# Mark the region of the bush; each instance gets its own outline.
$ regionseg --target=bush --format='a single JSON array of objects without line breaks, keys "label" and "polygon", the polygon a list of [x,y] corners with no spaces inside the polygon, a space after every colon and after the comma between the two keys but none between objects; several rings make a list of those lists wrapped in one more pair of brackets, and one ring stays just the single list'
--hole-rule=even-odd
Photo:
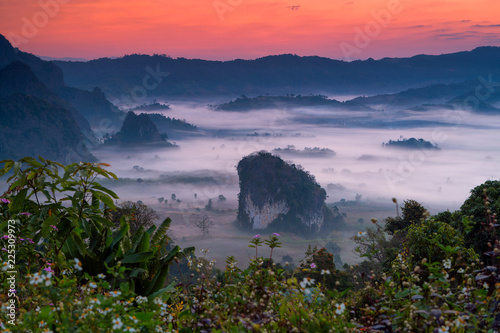
[{"label": "bush", "polygon": [[461,233],[448,224],[433,219],[429,219],[419,224],[414,224],[409,227],[406,240],[404,244],[408,253],[412,255],[411,261],[414,263],[418,262],[425,258],[430,262],[441,262],[447,258],[449,252],[462,260],[465,266],[475,261],[478,257],[474,250],[465,247],[463,237]]},{"label": "bush", "polygon": [[492,250],[488,245],[491,236],[482,224],[487,220],[487,214],[491,215],[500,213],[500,181],[486,181],[486,182],[472,189],[469,197],[460,208],[460,215],[454,220],[454,226],[465,234],[464,238],[466,246],[474,248],[477,253],[482,255],[486,252]]}]

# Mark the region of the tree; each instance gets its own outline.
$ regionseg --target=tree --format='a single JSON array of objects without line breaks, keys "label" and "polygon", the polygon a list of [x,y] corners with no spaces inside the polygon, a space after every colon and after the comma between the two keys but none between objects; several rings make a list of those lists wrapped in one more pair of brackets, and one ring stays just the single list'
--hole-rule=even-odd
[{"label": "tree", "polygon": [[159,217],[156,212],[156,211],[141,202],[136,203],[129,201],[125,201],[119,205],[115,211],[111,212],[111,218],[115,226],[118,227],[120,226],[120,220],[122,216],[126,216],[130,217],[130,229],[133,234],[141,225],[146,229],[146,230],[150,228]]},{"label": "tree", "polygon": [[486,252],[491,250],[487,243],[492,240],[492,236],[483,226],[487,221],[487,214],[492,215],[496,219],[496,214],[500,214],[500,181],[488,181],[476,187],[470,191],[470,196],[463,204],[460,209],[460,214],[452,213],[454,220],[452,226],[464,233],[465,246],[474,248],[478,254],[482,255]]},{"label": "tree", "polygon": [[226,199],[224,195],[219,195],[218,197],[218,201],[221,202],[227,201],[226,200]]},{"label": "tree", "polygon": [[396,257],[398,253],[402,251],[403,247],[404,237],[398,234],[394,235],[394,237],[388,237],[387,235],[377,223],[375,228],[368,228],[362,236],[358,236],[354,238],[354,242],[359,246],[355,250],[360,256],[366,258],[360,267],[360,273],[368,274],[372,269],[377,274],[390,271],[392,262]]},{"label": "tree", "polygon": [[177,195],[173,194],[171,196],[172,201],[176,201],[176,196]]},{"label": "tree", "polygon": [[403,208],[401,206],[402,216],[400,217],[398,216],[394,218],[389,216],[386,220],[385,231],[391,235],[394,235],[398,231],[402,230],[403,231],[407,230],[409,226],[416,223],[420,223],[425,216],[426,210],[421,204],[416,201],[412,200],[405,200]]},{"label": "tree", "polygon": [[207,205],[205,206],[205,210],[210,211],[213,209],[213,204],[212,199],[209,199]]},{"label": "tree", "polygon": [[163,199],[165,198],[161,197],[157,199],[160,204],[165,200]]},{"label": "tree", "polygon": [[209,234],[209,229],[213,227],[215,225],[213,221],[206,215],[203,215],[200,219],[194,222],[195,225],[202,231],[203,235],[204,236]]}]

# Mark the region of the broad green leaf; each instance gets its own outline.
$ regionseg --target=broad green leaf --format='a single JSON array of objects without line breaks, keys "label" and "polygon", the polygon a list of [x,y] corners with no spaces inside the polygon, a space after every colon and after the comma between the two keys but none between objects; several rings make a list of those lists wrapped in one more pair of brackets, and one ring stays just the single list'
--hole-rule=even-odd
[{"label": "broad green leaf", "polygon": [[46,239],[48,238],[50,233],[53,228],[52,229],[52,225],[56,226],[58,224],[59,220],[59,219],[57,216],[53,215],[52,216],[48,216],[42,223],[41,236]]},{"label": "broad green leaf", "polygon": [[146,252],[142,252],[130,255],[122,259],[121,262],[124,264],[133,263],[137,263],[145,261],[153,257],[154,256],[154,252],[150,251]]},{"label": "broad green leaf", "polygon": [[125,226],[121,228],[117,234],[115,236],[109,247],[112,248],[124,237],[127,232],[130,226],[126,225]]}]

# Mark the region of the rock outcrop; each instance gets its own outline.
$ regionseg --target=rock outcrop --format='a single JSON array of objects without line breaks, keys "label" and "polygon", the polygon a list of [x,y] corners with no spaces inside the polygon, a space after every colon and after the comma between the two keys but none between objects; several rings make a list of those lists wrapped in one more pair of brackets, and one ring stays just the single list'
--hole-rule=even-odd
[{"label": "rock outcrop", "polygon": [[287,231],[303,235],[309,235],[321,230],[331,229],[338,221],[330,210],[325,206],[326,192],[316,182],[312,175],[293,164],[288,164],[278,157],[266,152],[258,152],[242,159],[239,163],[237,169],[240,181],[238,222],[241,227],[254,230]]}]

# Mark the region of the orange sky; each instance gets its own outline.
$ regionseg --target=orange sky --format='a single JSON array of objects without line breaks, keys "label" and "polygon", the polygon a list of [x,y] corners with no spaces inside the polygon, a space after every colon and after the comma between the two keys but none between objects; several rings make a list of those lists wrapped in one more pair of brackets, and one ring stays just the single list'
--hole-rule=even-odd
[{"label": "orange sky", "polygon": [[[380,58],[388,56],[409,56],[422,53],[437,54],[466,50],[483,45],[500,46],[500,1],[492,0],[267,0],[79,0],[0,0],[0,32],[23,51],[45,56],[94,58],[139,53],[151,54],[158,53],[178,57],[227,60],[237,58],[249,59],[272,54],[292,53],[300,55],[318,55],[333,58]],[[380,12],[379,21],[373,16]],[[44,11],[41,4],[46,4]]]}]

